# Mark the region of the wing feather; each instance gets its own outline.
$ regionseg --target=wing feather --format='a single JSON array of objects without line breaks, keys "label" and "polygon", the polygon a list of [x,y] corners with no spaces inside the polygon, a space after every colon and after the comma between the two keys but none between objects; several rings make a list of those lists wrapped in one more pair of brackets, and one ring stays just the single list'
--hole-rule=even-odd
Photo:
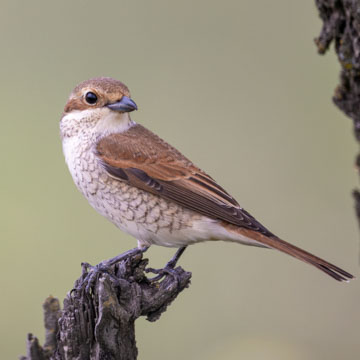
[{"label": "wing feather", "polygon": [[219,219],[235,225],[260,232],[266,236],[274,235],[246,211],[240,207],[237,201],[208,175],[197,167],[177,150],[142,126],[137,124],[125,132],[109,135],[99,140],[96,149],[96,153],[101,163],[110,176],[121,181],[126,181],[132,185],[154,194],[175,202],[187,208],[209,217]]}]

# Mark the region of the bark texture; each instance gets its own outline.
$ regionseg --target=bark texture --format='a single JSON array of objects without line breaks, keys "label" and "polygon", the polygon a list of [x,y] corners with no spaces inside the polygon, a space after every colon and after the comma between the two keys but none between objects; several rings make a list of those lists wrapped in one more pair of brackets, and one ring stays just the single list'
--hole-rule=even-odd
[{"label": "bark texture", "polygon": [[[332,41],[341,66],[340,83],[335,90],[333,98],[334,103],[348,116],[354,121],[354,131],[356,139],[360,143],[360,0],[315,0],[321,18],[323,22],[323,26],[320,35],[315,40],[319,53],[323,54],[328,50]],[[360,225],[360,194],[359,190],[354,190],[354,194],[356,214]],[[360,153],[356,161],[356,165],[359,170],[360,167]]]},{"label": "bark texture", "polygon": [[77,290],[87,274],[86,267],[84,267],[83,274],[75,283],[74,289],[69,292],[65,298],[63,310],[61,310],[59,302],[56,298],[48,297],[43,305],[45,322],[46,340],[44,346],[40,346],[38,339],[30,333],[27,339],[27,354],[19,359],[24,360],[70,360],[74,359],[81,360],[98,359],[136,360],[138,352],[135,339],[135,320],[141,316],[145,316],[150,321],[156,321],[182,290],[189,286],[191,274],[178,267],[168,273],[159,281],[149,281],[145,274],[148,260],[142,258],[142,254],[137,254],[111,266],[109,271],[101,273],[92,280],[90,292],[83,289]]}]

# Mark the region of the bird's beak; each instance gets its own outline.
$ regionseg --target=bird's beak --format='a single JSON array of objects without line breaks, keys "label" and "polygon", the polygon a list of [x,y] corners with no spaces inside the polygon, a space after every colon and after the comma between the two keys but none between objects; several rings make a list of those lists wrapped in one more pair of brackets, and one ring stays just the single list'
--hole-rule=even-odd
[{"label": "bird's beak", "polygon": [[111,104],[105,105],[112,110],[122,112],[130,112],[138,109],[136,104],[133,100],[126,96],[123,96],[120,101]]}]

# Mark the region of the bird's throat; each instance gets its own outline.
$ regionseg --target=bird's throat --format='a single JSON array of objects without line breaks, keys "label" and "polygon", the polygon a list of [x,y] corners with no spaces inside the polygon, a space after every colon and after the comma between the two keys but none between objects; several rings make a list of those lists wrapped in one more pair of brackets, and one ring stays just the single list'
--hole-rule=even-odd
[{"label": "bird's throat", "polygon": [[135,125],[135,122],[131,120],[129,113],[124,113],[108,110],[106,114],[105,112],[99,119],[95,127],[95,132],[102,135],[108,135],[114,133],[121,133],[127,131],[131,127]]}]

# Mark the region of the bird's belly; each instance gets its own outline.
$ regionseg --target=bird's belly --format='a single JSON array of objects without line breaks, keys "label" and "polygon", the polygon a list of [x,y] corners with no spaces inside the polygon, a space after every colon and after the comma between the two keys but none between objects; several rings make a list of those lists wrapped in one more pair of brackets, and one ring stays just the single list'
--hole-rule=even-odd
[{"label": "bird's belly", "polygon": [[138,241],[140,246],[149,246],[153,244],[169,247],[180,247],[203,241],[212,240],[222,240],[239,242],[250,245],[258,245],[249,239],[241,238],[237,235],[229,232],[222,226],[218,220],[212,219],[185,208],[173,202],[147,192],[129,185],[124,182],[113,179],[106,174],[103,181],[101,175],[98,190],[94,193],[88,193],[85,195],[88,199],[90,203],[97,211],[108,219],[123,231],[135,237]]},{"label": "bird's belly", "polygon": [[204,217],[161,197],[146,192],[121,181],[113,179],[106,174],[100,175],[96,191],[92,186],[91,191],[83,191],[89,202],[97,211],[125,232],[133,236],[144,246],[155,244],[164,246],[177,247],[183,246],[192,242],[200,241],[200,237],[194,227],[195,223]]}]

